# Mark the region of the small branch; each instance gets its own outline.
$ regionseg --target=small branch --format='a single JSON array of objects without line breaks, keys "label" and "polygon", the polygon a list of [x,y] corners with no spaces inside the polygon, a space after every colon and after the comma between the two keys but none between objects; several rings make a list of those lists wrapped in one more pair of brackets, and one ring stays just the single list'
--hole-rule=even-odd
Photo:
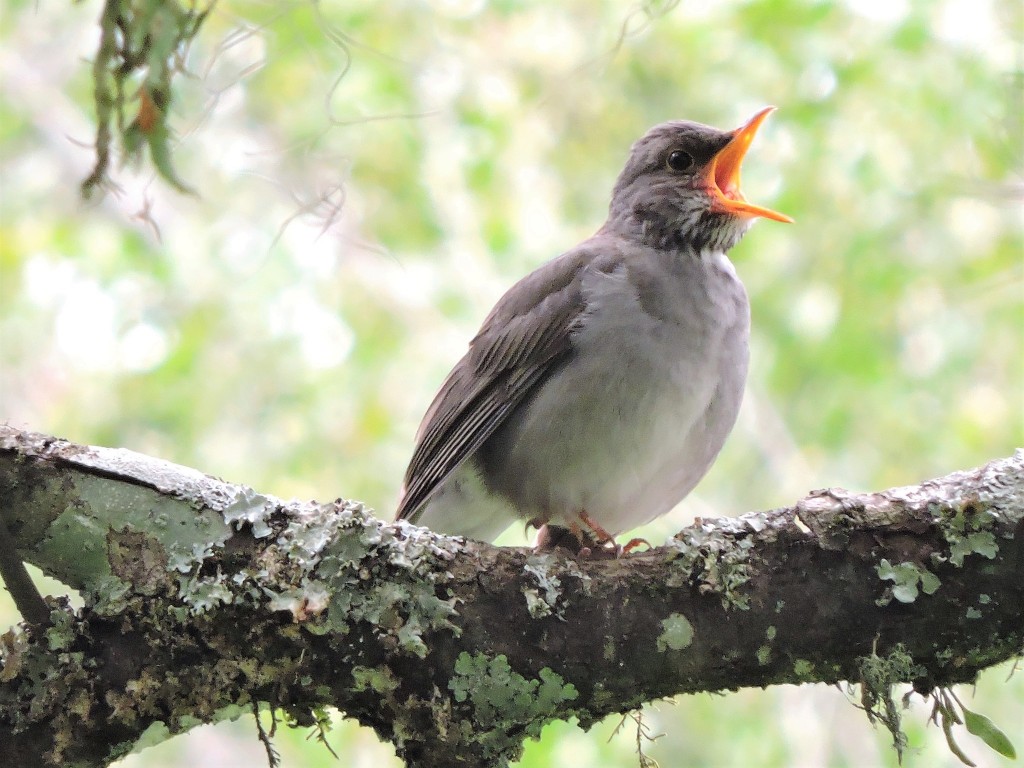
[{"label": "small branch", "polygon": [[18,555],[15,544],[2,517],[0,517],[0,577],[3,581],[24,621],[31,625],[44,626],[49,622],[49,609],[28,573],[24,563]]},{"label": "small branch", "polygon": [[[101,765],[125,753],[149,728],[172,734],[263,704],[286,710],[291,721],[313,726],[322,708],[335,705],[391,742],[409,766],[503,766],[551,719],[576,717],[585,728],[606,715],[679,693],[799,682],[866,682],[865,704],[884,714],[891,684],[910,681],[919,692],[973,679],[981,669],[1020,654],[1023,647],[1024,453],[912,487],[865,495],[834,489],[814,493],[785,509],[697,523],[658,548],[614,561],[585,561],[439,536],[413,526],[384,524],[355,502],[289,503],[130,451],[85,447],[0,426],[0,508],[21,556],[84,593],[84,610],[51,614],[60,619],[44,638],[25,632],[4,635],[0,691],[0,741],[11,760],[38,758],[38,744],[53,745],[44,758],[57,765],[72,744],[80,764]],[[63,684],[53,691],[38,682],[58,676]]]}]

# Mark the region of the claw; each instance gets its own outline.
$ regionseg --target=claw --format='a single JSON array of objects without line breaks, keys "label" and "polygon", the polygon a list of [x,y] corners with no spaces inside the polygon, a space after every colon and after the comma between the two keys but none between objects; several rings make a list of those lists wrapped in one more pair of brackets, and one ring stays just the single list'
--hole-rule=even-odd
[{"label": "claw", "polygon": [[603,545],[611,544],[615,545],[614,537],[610,534],[598,523],[591,518],[585,510],[581,510],[578,515],[579,519],[595,534],[598,542]]},{"label": "claw", "polygon": [[650,542],[643,538],[633,538],[624,545],[620,546],[620,556],[624,555],[629,553],[639,546],[645,546],[649,549],[653,549],[653,545],[650,544]]}]

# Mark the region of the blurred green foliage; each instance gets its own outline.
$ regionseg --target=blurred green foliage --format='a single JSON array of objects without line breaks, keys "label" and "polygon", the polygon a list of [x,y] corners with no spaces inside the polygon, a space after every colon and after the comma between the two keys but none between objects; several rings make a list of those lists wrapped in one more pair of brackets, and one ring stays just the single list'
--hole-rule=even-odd
[{"label": "blurred green foliage", "polygon": [[[146,168],[112,170],[120,189],[88,205],[77,194],[94,160],[91,71],[101,4],[6,2],[0,32],[0,419],[74,440],[137,449],[288,497],[360,497],[389,516],[421,412],[491,304],[514,279],[587,235],[602,223],[609,190],[633,140],[656,121],[684,117],[730,128],[768,102],[781,107],[758,138],[744,169],[747,197],[795,216],[796,226],[760,223],[732,253],[754,304],[753,368],[741,421],[715,469],[678,513],[643,533],[654,539],[681,527],[686,514],[731,514],[788,503],[811,488],[839,485],[862,490],[909,483],[1005,455],[1024,442],[1024,236],[1022,232],[1022,7],[1011,0],[884,0],[656,3],[441,0],[219,3],[194,42],[170,107],[175,170],[199,196],[178,195]],[[665,735],[644,748],[664,766],[895,765],[887,734],[874,732],[841,692],[805,687],[687,698],[648,709],[647,724]],[[522,767],[637,765],[630,729],[610,740],[614,719],[585,735],[569,724],[552,724],[527,750]],[[247,766],[263,759],[251,721],[190,733],[124,765]],[[1009,732],[1024,719],[1024,683],[997,670],[983,676],[973,706]],[[904,719],[911,741],[906,766],[956,765],[922,704]],[[349,723],[339,723],[331,741],[348,766],[387,765],[391,749]],[[286,765],[334,765],[333,758],[302,734],[280,735]],[[1003,761],[966,733],[959,742],[981,766]]]}]

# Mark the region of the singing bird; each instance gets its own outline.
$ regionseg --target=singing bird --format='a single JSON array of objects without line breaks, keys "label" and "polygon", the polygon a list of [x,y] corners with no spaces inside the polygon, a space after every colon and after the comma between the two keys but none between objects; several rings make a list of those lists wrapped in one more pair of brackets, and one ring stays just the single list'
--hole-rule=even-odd
[{"label": "singing bird", "polygon": [[740,166],[757,131],[773,108],[768,106],[736,130],[726,131],[686,120],[658,124],[636,142],[613,188],[607,221],[594,235],[513,284],[487,316],[464,357],[454,366],[425,414],[405,477],[396,517],[444,533],[491,541],[513,523],[521,520],[539,529],[537,548],[614,546],[613,537],[666,513],[689,493],[713,464],[736,420],[747,376],[750,311],[746,292],[726,254],[758,217],[790,223],[789,216],[746,202],[740,191]]}]

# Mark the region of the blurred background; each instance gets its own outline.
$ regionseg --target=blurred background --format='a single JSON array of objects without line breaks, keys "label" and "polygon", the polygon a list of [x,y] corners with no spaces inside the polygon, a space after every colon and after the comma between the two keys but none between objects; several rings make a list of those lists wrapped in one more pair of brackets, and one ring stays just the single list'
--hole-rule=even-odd
[{"label": "blurred background", "polygon": [[[189,51],[171,109],[177,172],[198,194],[175,193],[147,167],[114,169],[117,191],[84,203],[77,186],[91,169],[94,129],[89,62],[97,46],[100,2],[4,0],[0,42],[0,420],[81,442],[131,448],[288,498],[357,498],[390,517],[418,422],[435,390],[493,303],[515,279],[592,233],[604,220],[610,188],[634,140],[654,123],[681,117],[734,128],[767,103],[780,107],[760,133],[743,169],[746,196],[795,217],[792,227],[762,221],[732,253],[753,305],[752,371],[740,421],[715,468],[680,509],[641,534],[660,542],[696,515],[712,516],[785,505],[816,487],[878,490],[976,466],[1024,444],[1024,48],[1024,6],[1012,0],[784,0],[714,3],[468,0],[220,1]],[[804,686],[688,697],[646,708],[645,721],[657,739],[644,750],[663,766],[896,766],[892,743],[836,688]],[[612,718],[587,733],[559,722],[526,748],[521,767],[637,765],[635,727]],[[251,717],[194,732],[123,761],[121,766],[249,766],[265,761]],[[989,716],[1023,747],[1024,681],[1007,666],[988,671],[964,703]],[[398,766],[391,748],[339,715],[329,740],[347,766]],[[925,726],[930,704],[906,712],[907,766],[957,766],[938,728]],[[276,739],[286,766],[338,765],[306,732],[282,730]],[[1011,764],[964,732],[959,743],[981,767]],[[4,601],[3,628],[17,619]]]}]

